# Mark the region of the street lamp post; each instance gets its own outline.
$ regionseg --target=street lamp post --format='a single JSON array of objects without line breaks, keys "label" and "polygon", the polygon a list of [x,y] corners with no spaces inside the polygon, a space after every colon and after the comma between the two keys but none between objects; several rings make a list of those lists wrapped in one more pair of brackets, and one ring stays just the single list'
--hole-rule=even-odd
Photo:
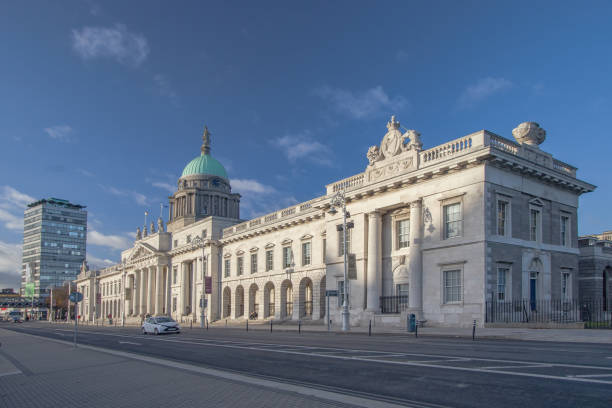
[{"label": "street lamp post", "polygon": [[342,313],[342,331],[350,331],[350,314],[348,302],[349,302],[348,281],[347,244],[347,215],[350,216],[346,210],[346,200],[344,191],[338,191],[332,198],[330,203],[332,208],[327,212],[331,215],[337,214],[336,206],[341,206],[343,217],[343,243],[344,277],[344,283]]}]

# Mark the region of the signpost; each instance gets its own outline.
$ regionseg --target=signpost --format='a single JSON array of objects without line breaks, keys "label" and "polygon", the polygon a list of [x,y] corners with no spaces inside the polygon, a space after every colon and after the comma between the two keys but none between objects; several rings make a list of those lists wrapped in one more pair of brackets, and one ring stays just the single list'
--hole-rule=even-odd
[{"label": "signpost", "polygon": [[74,292],[69,295],[69,300],[75,304],[75,318],[74,339],[74,346],[76,349],[77,345],[78,322],[78,304],[81,300],[82,302],[83,297],[82,293],[78,292]]}]

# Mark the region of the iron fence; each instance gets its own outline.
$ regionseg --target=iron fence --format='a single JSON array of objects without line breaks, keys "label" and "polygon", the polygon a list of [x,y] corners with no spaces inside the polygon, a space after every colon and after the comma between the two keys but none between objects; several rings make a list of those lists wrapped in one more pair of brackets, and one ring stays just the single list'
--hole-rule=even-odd
[{"label": "iron fence", "polygon": [[408,308],[408,296],[384,296],[380,297],[380,301],[381,313],[386,314],[396,314]]},{"label": "iron fence", "polygon": [[612,314],[610,305],[603,299],[588,299],[584,300],[572,299],[531,300],[527,299],[517,299],[509,301],[502,301],[490,300],[486,302],[486,314],[485,318],[487,323],[544,323],[562,326],[566,324],[583,323],[585,328],[612,328]]}]

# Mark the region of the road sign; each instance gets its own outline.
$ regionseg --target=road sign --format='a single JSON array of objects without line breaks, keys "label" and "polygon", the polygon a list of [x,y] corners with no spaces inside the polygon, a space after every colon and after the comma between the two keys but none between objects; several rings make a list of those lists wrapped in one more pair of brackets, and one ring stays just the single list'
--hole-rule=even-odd
[{"label": "road sign", "polygon": [[83,298],[83,297],[82,293],[78,292],[72,292],[69,297],[70,301],[75,303],[80,302]]},{"label": "road sign", "polygon": [[205,276],[205,294],[212,294],[212,277],[207,276],[206,278]]},{"label": "road sign", "polygon": [[25,296],[27,297],[31,297],[34,295],[35,285],[34,283],[26,283],[25,286]]},{"label": "road sign", "polygon": [[338,296],[338,290],[326,290],[326,296]]}]

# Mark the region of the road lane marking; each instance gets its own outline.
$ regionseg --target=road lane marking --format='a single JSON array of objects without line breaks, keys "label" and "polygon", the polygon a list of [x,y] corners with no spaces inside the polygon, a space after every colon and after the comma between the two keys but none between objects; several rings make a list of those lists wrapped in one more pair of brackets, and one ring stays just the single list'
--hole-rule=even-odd
[{"label": "road lane marking", "polygon": [[547,368],[554,367],[554,365],[550,364],[527,364],[525,365],[501,366],[492,366],[480,367],[480,368],[485,370],[498,369],[510,369],[517,368],[515,369],[530,368]]},{"label": "road lane marking", "polygon": [[[449,408],[448,406],[411,400],[364,393],[360,396],[351,390],[334,387],[319,387],[315,384],[301,383],[297,381],[291,382],[284,381],[280,378],[274,379],[265,378],[261,376],[255,376],[210,368],[138,354],[95,346],[80,344],[81,348],[131,359],[148,363],[200,374],[259,387],[263,387],[284,392],[292,393],[309,398],[313,398],[324,401],[331,401],[337,403],[341,406],[350,405],[366,408],[399,408],[403,407],[422,408]],[[49,337],[41,338],[71,346],[70,342]],[[42,336],[23,332],[19,333],[26,335],[40,337]]]},{"label": "road lane marking", "polygon": [[575,377],[581,377],[585,378],[596,377],[611,377],[612,375],[612,374],[589,374],[587,375],[575,375]]},{"label": "road lane marking", "polygon": [[128,341],[119,341],[119,344],[128,344],[141,346],[142,345],[141,343],[137,343]]}]

